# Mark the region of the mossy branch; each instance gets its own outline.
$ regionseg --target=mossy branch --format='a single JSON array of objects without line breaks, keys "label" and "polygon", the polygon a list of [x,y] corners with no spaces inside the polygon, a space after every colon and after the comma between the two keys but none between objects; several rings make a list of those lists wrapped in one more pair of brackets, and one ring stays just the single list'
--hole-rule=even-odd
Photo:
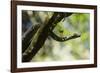
[{"label": "mossy branch", "polygon": [[63,42],[73,39],[80,37],[82,35],[76,34],[72,34],[74,35],[67,37],[69,36],[64,37],[60,37],[53,32],[51,30],[50,35],[54,40],[61,42]]},{"label": "mossy branch", "polygon": [[[62,13],[54,12],[53,16],[51,18],[48,22],[49,23],[45,24],[38,29],[37,33],[35,33],[35,34],[32,38],[32,40],[29,46],[25,52],[23,53],[22,60],[24,62],[29,62],[36,54],[39,50],[44,44],[48,36],[50,35],[51,31],[53,31],[53,30],[57,24],[59,22],[64,18],[69,16],[73,14],[72,13],[68,13],[66,16],[66,13]],[[71,36],[73,37],[67,38],[68,39],[75,38],[75,36]],[[56,38],[59,38],[57,35]],[[54,36],[55,36],[55,35],[54,34]],[[52,37],[53,37],[53,36],[52,35]]]},{"label": "mossy branch", "polygon": [[[52,23],[54,22],[58,15],[58,14],[56,11],[51,18],[48,22],[48,23],[43,25],[43,26],[39,28],[38,32],[33,36],[32,41],[28,48],[28,51],[24,52],[23,56],[22,57],[22,61],[24,62],[28,62],[34,57],[32,56],[36,56],[35,55],[43,45],[48,36],[49,28],[49,27],[53,25]],[[31,51],[29,51],[30,49]],[[33,50],[31,50],[31,49],[32,49]]]}]

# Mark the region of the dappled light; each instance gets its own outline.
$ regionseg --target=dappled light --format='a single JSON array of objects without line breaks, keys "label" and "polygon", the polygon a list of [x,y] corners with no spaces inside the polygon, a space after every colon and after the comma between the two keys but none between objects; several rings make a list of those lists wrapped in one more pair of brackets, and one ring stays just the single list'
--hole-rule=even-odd
[{"label": "dappled light", "polygon": [[[41,33],[45,35],[45,33],[42,33],[41,29],[42,31],[47,24],[49,28],[51,29],[47,29],[48,35],[44,43],[40,48],[38,52],[34,55],[30,61],[34,62],[55,61],[65,61],[82,60],[86,60],[90,58],[90,15],[87,13],[70,13],[64,12],[66,13],[60,12],[59,11],[57,17],[54,22],[53,24],[52,22],[52,28],[50,23],[49,26],[48,23],[53,16],[55,12],[37,11],[31,11],[23,10],[22,13],[22,39],[23,43],[22,48],[22,55],[27,55],[27,53],[32,51],[33,50],[35,46],[33,45],[38,41],[39,37],[40,32]],[[60,18],[61,14],[63,15],[63,18],[57,22],[56,23],[56,19]],[[56,38],[59,37],[58,39]],[[68,15],[69,13],[69,17]],[[26,38],[27,37],[29,38]],[[65,37],[67,38],[64,38]]]}]

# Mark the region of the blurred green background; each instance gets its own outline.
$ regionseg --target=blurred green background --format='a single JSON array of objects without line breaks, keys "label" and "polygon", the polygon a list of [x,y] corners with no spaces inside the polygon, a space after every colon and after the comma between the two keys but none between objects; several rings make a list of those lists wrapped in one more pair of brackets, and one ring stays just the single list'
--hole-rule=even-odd
[{"label": "blurred green background", "polygon": [[[38,62],[36,61],[40,62],[39,61],[41,62],[46,61],[65,61],[80,60],[85,60],[89,59],[90,49],[90,14],[88,13],[73,13],[72,15],[68,17],[63,19],[63,20],[59,22],[53,31],[56,34],[61,37],[73,35],[75,33],[81,34],[81,37],[74,39],[63,42],[59,42],[54,40],[49,36],[46,41],[42,48],[40,50],[36,55],[31,61]],[[37,24],[43,25],[45,23],[50,19],[53,14],[53,12],[37,11],[29,11],[25,10],[22,12],[27,12],[29,16],[29,18],[31,21],[31,23],[33,26]],[[29,25],[31,24],[26,24]]]}]

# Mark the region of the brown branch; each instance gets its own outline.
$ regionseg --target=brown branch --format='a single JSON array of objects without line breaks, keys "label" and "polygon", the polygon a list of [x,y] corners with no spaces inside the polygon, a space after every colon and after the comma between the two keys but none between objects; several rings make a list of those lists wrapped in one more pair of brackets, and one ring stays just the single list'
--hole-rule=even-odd
[{"label": "brown branch", "polygon": [[[48,22],[49,23],[45,24],[41,27],[40,28],[38,32],[37,31],[36,36],[33,36],[32,41],[28,49],[32,49],[31,51],[27,51],[26,54],[23,54],[22,61],[25,62],[29,62],[36,54],[39,50],[44,44],[49,34],[49,32],[53,30],[59,21],[60,22],[65,16],[65,15],[66,14],[62,13],[55,12],[51,18]],[[72,14],[70,14],[66,16],[68,16]],[[59,16],[58,17],[58,15],[59,15]],[[36,40],[36,38],[37,38],[37,39]],[[33,49],[32,48],[33,46]]]},{"label": "brown branch", "polygon": [[[32,56],[36,56],[35,55],[43,45],[48,36],[49,28],[49,27],[53,25],[52,23],[54,22],[57,17],[58,13],[56,11],[46,25],[45,23],[44,26],[41,27],[37,34],[38,34],[38,37],[32,37],[34,38],[31,40],[35,41],[34,40],[37,38],[36,42],[35,44],[34,42],[34,46],[31,52],[27,52],[27,54],[23,54],[22,61],[24,62],[28,62],[34,57]],[[32,44],[33,44],[33,41],[32,43],[30,45],[29,49],[30,49]]]},{"label": "brown branch", "polygon": [[68,36],[64,37],[60,37],[53,32],[51,30],[50,35],[54,40],[61,42],[63,42],[73,39],[80,37],[82,35],[76,34],[71,35],[73,36],[66,37]]},{"label": "brown branch", "polygon": [[32,36],[34,36],[34,35],[37,31],[40,26],[38,25],[36,25],[36,27],[35,25],[33,29],[33,26],[28,29],[24,34],[24,36],[22,36],[22,53],[24,53],[26,49],[27,49],[31,42]]}]

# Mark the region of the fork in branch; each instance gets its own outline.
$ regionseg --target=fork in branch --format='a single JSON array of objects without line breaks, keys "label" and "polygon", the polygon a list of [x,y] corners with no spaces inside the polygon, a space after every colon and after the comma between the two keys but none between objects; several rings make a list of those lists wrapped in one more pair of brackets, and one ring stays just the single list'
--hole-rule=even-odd
[{"label": "fork in branch", "polygon": [[56,26],[58,22],[59,23],[63,18],[68,17],[73,14],[71,13],[66,13],[68,14],[62,13],[54,12],[53,16],[49,19],[48,23],[43,25],[44,26],[38,27],[38,29],[34,36],[31,36],[31,38],[32,38],[30,43],[26,50],[23,52],[22,57],[22,62],[28,62],[32,60],[32,59],[44,44],[48,36],[51,36],[53,39],[61,42],[66,41],[72,39],[74,39],[80,37],[80,35],[76,34],[72,35],[74,36],[66,37],[60,37],[56,35],[53,31],[53,30]]}]

